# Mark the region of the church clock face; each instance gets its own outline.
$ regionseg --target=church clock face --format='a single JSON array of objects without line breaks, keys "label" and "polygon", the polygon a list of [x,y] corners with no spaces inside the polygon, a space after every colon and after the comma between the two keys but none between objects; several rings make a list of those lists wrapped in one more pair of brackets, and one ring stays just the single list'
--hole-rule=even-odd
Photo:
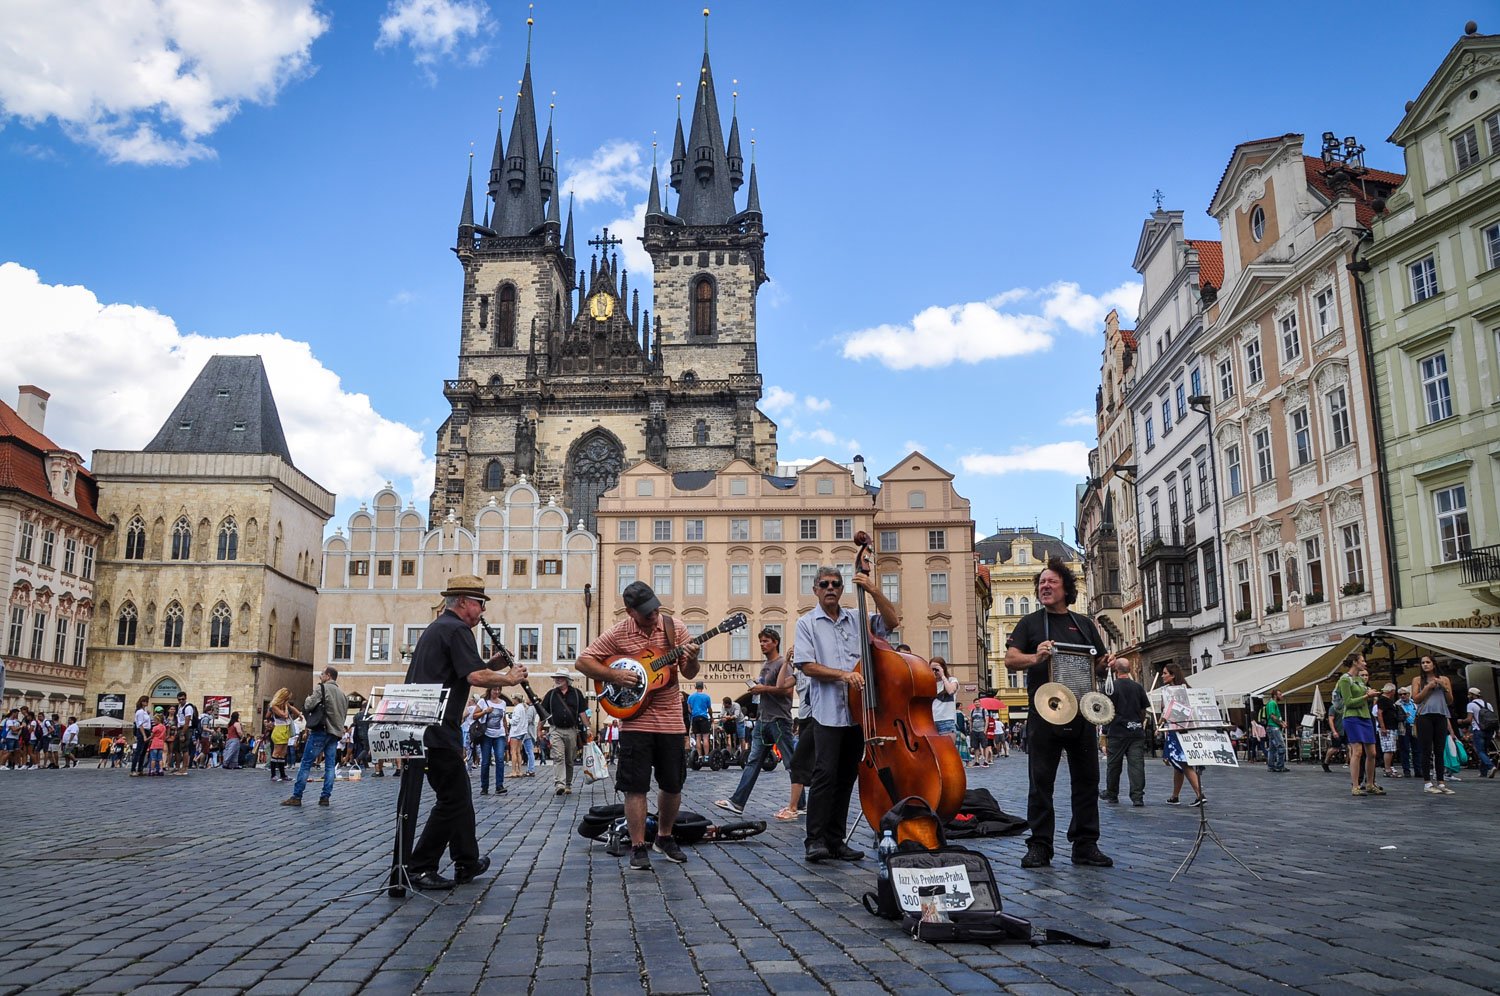
[{"label": "church clock face", "polygon": [[590,315],[595,321],[602,322],[607,320],[613,315],[615,308],[615,300],[612,295],[601,291],[588,300],[588,307]]}]

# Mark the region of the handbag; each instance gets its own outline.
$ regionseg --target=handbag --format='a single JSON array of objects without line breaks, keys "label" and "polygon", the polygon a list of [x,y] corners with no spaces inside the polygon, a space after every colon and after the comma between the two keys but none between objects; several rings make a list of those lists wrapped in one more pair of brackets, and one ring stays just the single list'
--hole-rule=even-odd
[{"label": "handbag", "polygon": [[[305,713],[306,728],[317,730],[322,730],[326,720],[326,696],[324,692],[322,682],[318,687],[318,704]],[[300,735],[301,729],[296,731]]]}]

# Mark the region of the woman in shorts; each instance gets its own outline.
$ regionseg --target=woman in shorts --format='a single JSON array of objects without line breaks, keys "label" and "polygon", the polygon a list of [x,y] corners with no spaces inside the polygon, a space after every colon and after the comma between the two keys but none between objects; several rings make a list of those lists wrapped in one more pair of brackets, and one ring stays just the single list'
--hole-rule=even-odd
[{"label": "woman in shorts", "polygon": [[1385,795],[1385,790],[1374,783],[1378,744],[1375,725],[1371,716],[1371,701],[1380,694],[1368,686],[1368,666],[1362,653],[1355,652],[1346,659],[1347,670],[1337,683],[1336,690],[1343,704],[1343,734],[1348,747],[1352,796]]},{"label": "woman in shorts", "polygon": [[288,746],[292,738],[292,726],[294,719],[301,719],[301,712],[290,703],[290,690],[282,686],[274,695],[270,705],[270,714],[272,722],[272,729],[270,737],[271,749],[269,764],[272,780],[289,781],[286,771],[287,765]]},{"label": "woman in shorts", "polygon": [[[1165,763],[1174,770],[1172,795],[1165,801],[1170,805],[1179,805],[1181,787],[1185,779],[1195,793],[1196,799],[1190,805],[1202,806],[1206,801],[1202,788],[1198,769],[1188,764],[1177,732],[1168,731],[1165,738],[1163,755]],[[1161,684],[1187,686],[1187,682],[1180,666],[1174,663],[1169,663],[1163,668]]]}]

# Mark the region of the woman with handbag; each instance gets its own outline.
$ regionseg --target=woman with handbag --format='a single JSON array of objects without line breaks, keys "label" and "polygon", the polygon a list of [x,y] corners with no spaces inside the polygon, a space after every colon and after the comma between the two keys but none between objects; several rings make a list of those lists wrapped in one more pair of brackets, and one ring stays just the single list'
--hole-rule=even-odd
[{"label": "woman with handbag", "polygon": [[231,713],[229,724],[226,731],[226,741],[224,746],[222,768],[226,770],[240,770],[241,766],[239,762],[240,749],[243,739],[243,729],[240,723],[238,711]]},{"label": "woman with handbag", "polygon": [[274,695],[270,705],[270,712],[272,723],[271,740],[271,753],[269,763],[272,780],[289,781],[286,771],[287,765],[288,746],[293,736],[293,721],[302,719],[302,714],[290,701],[290,690],[283,686]]},{"label": "woman with handbag", "polygon": [[1417,704],[1417,742],[1420,754],[1419,766],[1425,780],[1424,791],[1430,794],[1454,794],[1445,781],[1445,747],[1450,728],[1452,689],[1450,679],[1438,673],[1434,658],[1428,654],[1420,658],[1420,671],[1413,680],[1411,695]]}]

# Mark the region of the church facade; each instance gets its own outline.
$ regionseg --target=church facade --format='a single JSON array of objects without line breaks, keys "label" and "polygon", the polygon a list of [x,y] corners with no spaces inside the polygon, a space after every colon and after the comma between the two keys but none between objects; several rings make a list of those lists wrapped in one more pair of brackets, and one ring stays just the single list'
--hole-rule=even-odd
[{"label": "church facade", "polygon": [[[472,174],[468,182],[454,249],[464,273],[457,376],[443,384],[451,412],[438,431],[435,485],[428,512],[432,526],[451,514],[466,522],[523,476],[545,496],[572,510],[577,522],[593,531],[599,496],[614,486],[625,468],[645,459],[671,472],[716,470],[738,458],[765,474],[775,470],[775,424],[757,408],[762,388],[756,345],[756,296],[766,277],[763,228],[754,163],[746,171],[735,117],[725,140],[706,48],[689,129],[677,124],[668,182],[677,199],[669,212],[654,164],[642,242],[652,259],[651,292],[656,314],[643,310],[614,249],[622,243],[606,231],[586,243],[587,261],[576,250],[571,206],[564,226],[552,131],[539,144],[529,54],[508,136],[498,127],[481,216],[476,222]],[[745,186],[744,208],[735,202]]]}]

